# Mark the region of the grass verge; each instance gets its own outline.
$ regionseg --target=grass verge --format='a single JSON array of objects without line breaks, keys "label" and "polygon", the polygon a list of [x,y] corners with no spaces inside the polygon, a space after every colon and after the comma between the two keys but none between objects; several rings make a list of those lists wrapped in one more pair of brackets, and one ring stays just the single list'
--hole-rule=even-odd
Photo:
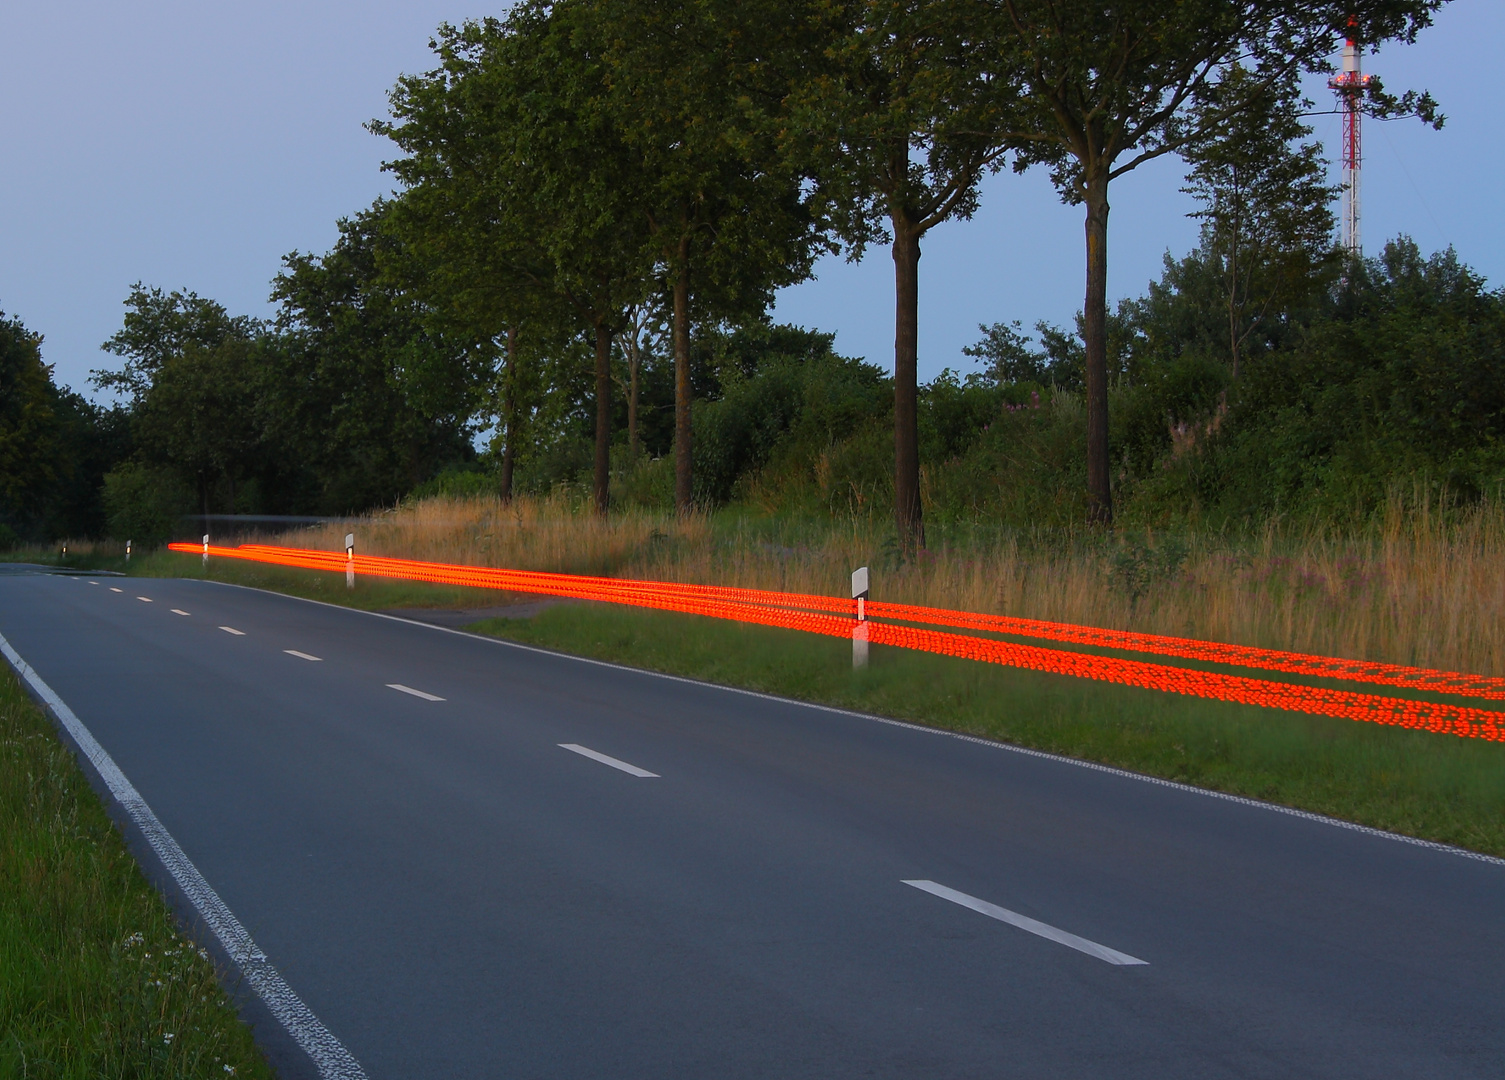
[{"label": "grass verge", "polygon": [[854,672],[850,665],[851,646],[844,640],[694,616],[592,604],[567,604],[522,620],[492,619],[473,626],[479,632],[574,654],[918,722],[1111,765],[1204,787],[1292,806],[1396,832],[1505,857],[1505,746],[1338,719],[1209,701],[873,645],[870,667]]},{"label": "grass verge", "polygon": [[26,695],[10,667],[0,661],[0,1076],[43,1080],[109,1077],[273,1077],[219,983],[211,961],[177,930],[165,902],[145,878],[74,759],[47,718]]}]

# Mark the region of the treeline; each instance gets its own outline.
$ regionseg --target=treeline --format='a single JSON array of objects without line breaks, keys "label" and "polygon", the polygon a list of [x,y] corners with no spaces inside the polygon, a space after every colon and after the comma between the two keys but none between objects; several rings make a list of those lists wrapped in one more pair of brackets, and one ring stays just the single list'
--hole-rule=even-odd
[{"label": "treeline", "polygon": [[[1310,377],[1332,377],[1331,349],[1315,340],[1403,302],[1404,281],[1438,279],[1430,319],[1462,305],[1487,321],[1499,300],[1462,269],[1398,247],[1377,264],[1350,262],[1332,248],[1332,191],[1297,88],[1303,74],[1322,71],[1342,35],[1369,45],[1413,38],[1444,0],[1148,0],[1128,6],[1056,0],[698,0],[535,0],[501,18],[439,28],[434,71],[401,79],[375,132],[393,142],[399,191],[346,222],[329,254],[289,256],[273,287],[280,314],[262,325],[191,294],[136,287],[123,329],[106,346],[126,363],[97,380],[125,401],[94,419],[125,456],[99,476],[103,497],[89,526],[153,535],[181,510],[330,513],[365,509],[422,487],[480,485],[501,493],[583,483],[603,514],[619,498],[691,508],[745,496],[780,505],[811,499],[892,513],[902,548],[924,545],[923,515],[1022,514],[1030,470],[1051,475],[1039,514],[1110,523],[1117,502],[1142,507],[1153,489],[1177,505],[1261,513],[1320,485],[1346,452],[1307,442],[1280,451],[1280,477],[1244,475],[1270,409],[1293,423],[1315,394],[1273,377],[1299,349]],[[982,177],[1003,169],[1046,168],[1064,200],[1084,209],[1086,291],[1076,328],[991,326],[975,350],[988,372],[917,383],[919,250],[931,227],[976,211]],[[1204,228],[1200,247],[1139,300],[1110,311],[1106,301],[1109,184],[1144,162],[1172,152],[1183,157]],[[833,354],[830,339],[765,322],[774,290],[802,280],[824,252],[858,257],[882,243],[894,258],[897,323],[893,374]],[[1372,80],[1365,110],[1442,123],[1428,95],[1394,95]],[[1492,459],[1458,429],[1445,471],[1460,484],[1484,484]],[[477,429],[495,431],[480,461],[470,449]],[[1485,346],[1460,330],[1459,349]]]}]

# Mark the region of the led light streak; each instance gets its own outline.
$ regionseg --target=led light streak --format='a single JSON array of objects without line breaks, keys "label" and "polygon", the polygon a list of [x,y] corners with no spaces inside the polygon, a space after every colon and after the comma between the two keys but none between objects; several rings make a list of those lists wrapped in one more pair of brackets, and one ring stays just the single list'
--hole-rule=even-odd
[{"label": "led light streak", "polygon": [[[1457,704],[1407,700],[1334,688],[1307,686],[902,625],[873,619],[954,627],[1321,677],[1380,683],[1458,695],[1505,699],[1505,680],[1192,640],[914,606],[868,602],[869,632],[871,642],[1009,666],[1218,700],[1317,714],[1495,741],[1505,741],[1505,714]],[[358,574],[601,601],[700,615],[848,638],[856,624],[854,601],[816,595],[443,564],[264,545],[209,546],[208,555],[320,570],[343,571],[353,562]],[[199,554],[201,545],[171,544],[171,550]]]}]

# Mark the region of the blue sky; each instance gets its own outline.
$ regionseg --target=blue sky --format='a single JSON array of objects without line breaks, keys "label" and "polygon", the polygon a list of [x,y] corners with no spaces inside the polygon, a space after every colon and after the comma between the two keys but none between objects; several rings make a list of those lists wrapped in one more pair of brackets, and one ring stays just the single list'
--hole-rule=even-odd
[{"label": "blue sky", "polygon": [[[436,25],[495,10],[444,0],[218,3],[49,3],[0,5],[0,308],[45,335],[44,354],[60,381],[85,391],[88,371],[114,361],[98,345],[121,325],[122,302],[132,282],[193,289],[239,313],[269,315],[268,283],[289,250],[324,251],[335,241],[337,217],[355,212],[392,186],[379,167],[388,145],[363,130],[362,122],[385,113],[385,94],[399,74],[432,67],[426,43]],[[1371,252],[1396,233],[1409,232],[1426,251],[1451,245],[1496,287],[1505,282],[1505,222],[1499,200],[1505,155],[1495,54],[1505,39],[1505,5],[1496,0],[1454,0],[1414,47],[1393,46],[1365,63],[1393,89],[1427,87],[1441,100],[1450,120],[1439,134],[1413,121],[1365,127],[1364,241]],[[920,371],[926,379],[945,367],[970,368],[960,349],[978,338],[977,324],[1003,320],[1068,322],[1082,302],[1081,212],[1060,204],[1043,174],[990,178],[976,219],[942,225],[928,238],[921,264]],[[1158,271],[1165,251],[1182,255],[1196,238],[1177,160],[1167,158],[1115,182],[1110,223],[1110,295],[1137,295]],[[817,279],[782,292],[776,317],[836,333],[839,350],[891,366],[893,317],[892,262],[881,248],[856,266],[834,258],[819,265]],[[1316,130],[1337,157],[1337,119],[1320,117]]]}]

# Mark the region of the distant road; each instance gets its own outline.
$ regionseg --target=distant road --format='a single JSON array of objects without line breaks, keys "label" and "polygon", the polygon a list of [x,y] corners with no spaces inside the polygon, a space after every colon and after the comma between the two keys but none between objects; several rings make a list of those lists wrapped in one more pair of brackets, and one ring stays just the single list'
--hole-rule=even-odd
[{"label": "distant road", "polygon": [[[292,988],[373,1078],[922,1078],[1505,1077],[1505,865],[991,744],[575,659],[282,596],[194,581],[0,575],[0,632],[84,722]],[[310,1067],[267,1036],[289,1076]]]}]

